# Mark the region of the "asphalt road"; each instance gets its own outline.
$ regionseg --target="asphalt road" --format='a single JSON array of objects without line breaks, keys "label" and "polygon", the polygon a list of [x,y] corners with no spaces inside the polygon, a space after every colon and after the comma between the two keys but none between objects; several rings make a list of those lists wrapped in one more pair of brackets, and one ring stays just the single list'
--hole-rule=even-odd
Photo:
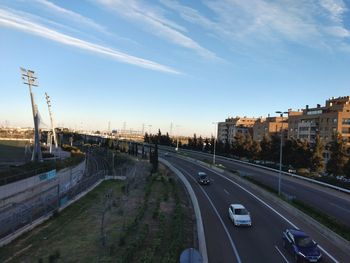
[{"label": "asphalt road", "polygon": [[[194,163],[177,157],[172,154],[165,158],[186,176],[197,196],[202,216],[207,247],[209,263],[242,262],[293,262],[292,256],[283,248],[281,239],[283,231],[287,228],[292,228],[291,223],[307,232],[336,260],[332,260],[324,254],[324,258],[323,262],[348,262],[350,255],[342,251],[311,226],[292,215],[277,204],[273,203],[261,196],[248,186],[242,186],[233,178],[227,175],[220,174]],[[247,227],[234,227],[228,216],[228,208],[231,203],[241,203],[250,211],[252,218],[253,225],[251,228]],[[199,171],[203,171],[207,173],[212,180],[212,184],[208,186],[201,186],[195,181],[195,176]]]},{"label": "asphalt road", "polygon": [[[333,217],[346,226],[350,227],[350,195],[342,192],[318,185],[302,180],[288,176],[282,174],[282,179],[281,190],[283,193],[293,197]],[[269,171],[262,168],[254,167],[249,165],[227,160],[218,156],[216,158],[216,164],[221,164],[225,167],[231,170],[236,170],[253,178],[277,190],[278,188],[278,172]],[[212,157],[201,153],[186,151],[186,154],[190,157],[200,160],[206,159],[210,161]]]}]

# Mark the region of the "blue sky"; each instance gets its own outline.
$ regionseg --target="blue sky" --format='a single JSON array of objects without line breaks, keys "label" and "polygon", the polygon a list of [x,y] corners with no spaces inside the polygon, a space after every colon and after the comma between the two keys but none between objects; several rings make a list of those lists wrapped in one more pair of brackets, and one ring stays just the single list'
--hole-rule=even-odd
[{"label": "blue sky", "polygon": [[152,1],[114,0],[59,1],[35,0],[0,0],[0,126],[7,121],[13,126],[32,126],[31,108],[27,88],[21,82],[19,66],[31,69],[37,73],[40,86],[35,89],[36,100],[44,122],[49,125],[49,120],[44,95],[45,91],[51,96],[53,113],[58,124],[74,128],[106,130],[110,120],[111,128],[120,129],[125,121],[128,129],[141,130],[142,124],[151,125],[153,133],[159,128],[164,132],[169,131],[172,122],[179,134],[188,135],[195,133],[208,136],[215,130],[212,122],[224,120],[228,116],[246,116],[253,117],[273,115],[276,110],[298,109],[324,103],[329,97],[350,95],[350,2],[339,0],[281,0],[277,1],[257,0],[198,0],[189,1],[157,0]]}]

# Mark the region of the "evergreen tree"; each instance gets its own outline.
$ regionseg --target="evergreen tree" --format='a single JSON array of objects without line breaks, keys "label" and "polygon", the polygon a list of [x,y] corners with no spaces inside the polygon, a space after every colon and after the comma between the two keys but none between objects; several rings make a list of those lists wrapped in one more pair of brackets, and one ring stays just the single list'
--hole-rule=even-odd
[{"label": "evergreen tree", "polygon": [[231,146],[228,140],[225,140],[224,147],[224,154],[225,156],[229,156],[231,150]]},{"label": "evergreen tree", "polygon": [[311,171],[318,173],[323,171],[324,169],[324,160],[323,156],[324,146],[322,140],[321,140],[319,135],[317,135],[311,158]]},{"label": "evergreen tree", "polygon": [[204,151],[209,152],[210,150],[210,142],[208,138],[205,138],[204,145],[205,143]]},{"label": "evergreen tree", "polygon": [[252,154],[253,156],[252,152],[253,140],[250,134],[248,133],[245,137],[245,139],[243,143],[244,155],[245,156],[249,159],[252,159]]},{"label": "evergreen tree", "polygon": [[203,138],[200,136],[198,139],[197,146],[197,150],[202,151],[203,149],[204,143],[203,142]]},{"label": "evergreen tree", "polygon": [[329,161],[328,162],[326,168],[328,173],[332,174],[335,176],[344,174],[344,169],[345,165],[348,161],[348,155],[346,151],[345,144],[345,143],[340,134],[337,134],[332,142],[331,141],[330,148],[331,156]]},{"label": "evergreen tree", "polygon": [[144,142],[149,143],[149,139],[150,141],[148,133],[146,132],[144,136]]},{"label": "evergreen tree", "polygon": [[244,150],[244,143],[245,139],[243,134],[238,132],[234,138],[235,139],[232,146],[233,154],[239,157],[243,157],[245,153]]},{"label": "evergreen tree", "polygon": [[297,168],[306,168],[310,167],[311,159],[310,145],[308,141],[306,140],[297,140],[296,150],[295,153],[295,157],[294,155],[295,162],[294,166]]},{"label": "evergreen tree", "polygon": [[350,159],[349,157],[348,161],[344,167],[344,173],[346,177],[350,179]]},{"label": "evergreen tree", "polygon": [[277,134],[272,135],[271,138],[271,145],[270,160],[271,160],[276,163],[279,163],[280,159],[280,149],[281,139],[280,132],[277,136]]},{"label": "evergreen tree", "polygon": [[251,156],[253,160],[259,160],[261,157],[261,152],[262,150],[259,142],[257,141],[253,141],[253,143],[251,149]]},{"label": "evergreen tree", "polygon": [[260,143],[261,149],[261,156],[262,160],[266,161],[271,160],[271,155],[272,149],[271,138],[267,135],[265,134],[263,137],[263,138]]}]

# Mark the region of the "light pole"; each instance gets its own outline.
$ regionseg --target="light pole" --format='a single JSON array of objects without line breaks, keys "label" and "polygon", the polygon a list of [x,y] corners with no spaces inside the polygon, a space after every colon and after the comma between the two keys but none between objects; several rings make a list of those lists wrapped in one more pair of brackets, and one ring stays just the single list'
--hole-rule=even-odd
[{"label": "light pole", "polygon": [[211,123],[215,125],[214,128],[215,129],[214,132],[214,143],[213,158],[213,165],[215,165],[216,149],[216,136],[217,132],[216,125],[218,122],[213,122]]},{"label": "light pole", "polygon": [[274,113],[280,114],[280,116],[282,119],[281,133],[280,144],[280,157],[279,172],[278,189],[278,195],[281,195],[281,180],[282,164],[282,156],[283,140],[283,114],[288,114],[288,112],[277,111]]},{"label": "light pole", "polygon": [[179,137],[178,128],[182,126],[178,125],[177,125],[175,126],[176,130],[176,133],[177,141],[175,150],[178,151],[179,139]]},{"label": "light pole", "polygon": [[31,101],[33,118],[34,122],[34,144],[32,157],[31,161],[37,161],[41,162],[43,161],[40,143],[40,136],[39,125],[40,119],[37,104],[35,103],[34,96],[32,92],[32,87],[38,87],[37,80],[37,78],[34,71],[25,69],[21,67],[20,68],[21,74],[23,82],[26,86],[28,84]]}]

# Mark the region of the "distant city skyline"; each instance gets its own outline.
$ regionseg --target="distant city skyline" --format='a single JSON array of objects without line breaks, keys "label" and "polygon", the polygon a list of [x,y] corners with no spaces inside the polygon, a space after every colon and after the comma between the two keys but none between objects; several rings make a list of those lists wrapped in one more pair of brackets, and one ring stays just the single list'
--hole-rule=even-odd
[{"label": "distant city skyline", "polygon": [[94,1],[2,0],[0,4],[0,93],[0,126],[7,121],[14,126],[33,126],[28,88],[21,81],[19,67],[34,70],[38,76],[39,87],[34,89],[36,101],[44,123],[50,125],[44,94],[49,93],[56,123],[72,128],[91,130],[107,130],[109,121],[111,129],[121,129],[125,126],[140,131],[144,122],[148,133],[150,124],[153,134],[160,129],[163,133],[170,132],[171,122],[177,134],[210,136],[216,132],[213,122],[221,121],[230,116],[266,117],[267,115],[276,116],[275,110],[301,109],[308,105],[314,107],[332,97],[346,96],[350,94],[350,16],[349,11],[350,3],[342,0],[298,1],[287,0],[278,2],[261,0],[243,1],[216,0],[208,1],[174,1],[170,0],[138,1],[98,0]]}]

